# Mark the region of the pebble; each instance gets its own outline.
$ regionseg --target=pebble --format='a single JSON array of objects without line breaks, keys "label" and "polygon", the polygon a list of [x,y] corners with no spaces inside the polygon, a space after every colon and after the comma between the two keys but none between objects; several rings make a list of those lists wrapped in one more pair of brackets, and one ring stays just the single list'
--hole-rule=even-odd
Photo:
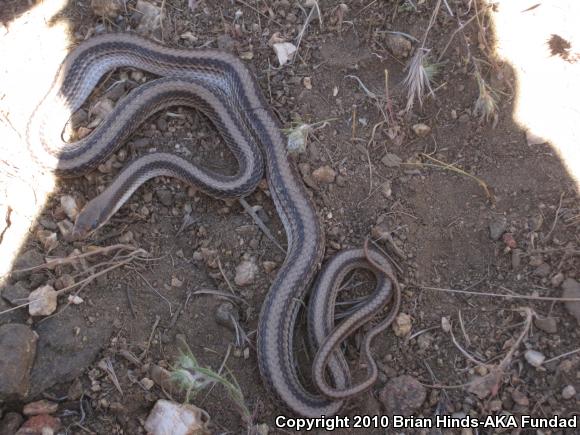
[{"label": "pebble", "polygon": [[140,384],[147,390],[151,390],[155,384],[154,381],[146,377],[145,377],[141,379]]},{"label": "pebble", "polygon": [[568,400],[571,399],[576,396],[576,390],[574,386],[572,385],[567,385],[562,391],[562,397],[564,400]]},{"label": "pebble", "polygon": [[519,249],[513,249],[511,257],[512,269],[517,270],[521,265],[522,255],[522,251]]},{"label": "pebble", "polygon": [[144,427],[148,434],[153,435],[161,435],[168,434],[179,435],[198,434],[203,435],[211,433],[207,426],[209,424],[210,418],[207,412],[193,405],[187,404],[181,404],[162,399],[160,399],[155,404],[145,422]]},{"label": "pebble", "polygon": [[525,352],[524,356],[527,362],[531,365],[535,367],[541,367],[546,358],[543,354],[535,350],[530,349]]},{"label": "pebble", "polygon": [[425,387],[416,379],[409,375],[404,375],[391,379],[380,392],[379,399],[383,405],[388,415],[399,415],[410,416],[420,408],[425,400],[427,395]]},{"label": "pebble", "polygon": [[56,233],[48,230],[39,230],[36,234],[37,239],[40,241],[47,254],[58,246],[58,237]]},{"label": "pebble", "polygon": [[30,380],[30,371],[35,357],[38,338],[38,334],[24,324],[5,324],[0,327],[0,372],[3,374],[0,377],[0,401],[6,400],[17,397],[22,398],[28,393]]},{"label": "pebble", "polygon": [[51,435],[55,433],[60,429],[62,425],[60,419],[49,415],[44,414],[42,415],[36,415],[29,418],[21,427],[16,433],[16,435]]},{"label": "pebble", "polygon": [[32,249],[25,252],[19,256],[16,260],[13,265],[14,270],[13,275],[15,279],[20,279],[28,276],[31,272],[18,272],[18,269],[25,269],[33,267],[40,265],[44,263],[44,259],[43,255],[39,252],[33,249]]},{"label": "pebble", "polygon": [[393,328],[394,332],[397,337],[403,337],[407,336],[410,332],[412,328],[412,323],[411,318],[408,314],[404,313],[398,314],[393,323]]},{"label": "pebble", "polygon": [[230,302],[225,302],[218,305],[214,314],[215,319],[217,323],[235,332],[236,326],[234,321],[239,321],[239,313],[236,307]]},{"label": "pebble", "polygon": [[539,329],[550,334],[554,334],[558,331],[556,319],[553,317],[544,317],[546,318],[534,317],[534,325]]},{"label": "pebble", "polygon": [[505,216],[496,216],[489,224],[490,238],[495,241],[499,240],[505,231],[507,227],[507,220]]},{"label": "pebble", "polygon": [[419,137],[425,137],[430,134],[432,128],[427,125],[422,123],[419,123],[412,126],[412,128],[413,132]]},{"label": "pebble", "polygon": [[[567,278],[562,284],[563,293],[562,294],[562,298],[580,298],[580,284],[575,280],[571,278]],[[579,324],[580,326],[580,301],[568,301],[564,303],[567,310],[572,316],[574,316]]]},{"label": "pebble", "polygon": [[134,239],[134,234],[131,232],[133,231],[128,231],[119,236],[119,242],[125,244],[131,243]]},{"label": "pebble", "polygon": [[63,274],[55,280],[54,285],[55,290],[60,290],[64,288],[72,286],[74,283],[74,278],[69,274]]},{"label": "pebble", "polygon": [[165,189],[160,189],[155,191],[155,193],[157,197],[162,204],[167,207],[171,207],[173,204],[173,195],[169,190]]},{"label": "pebble", "polygon": [[24,418],[19,414],[15,412],[8,412],[3,418],[0,422],[0,434],[5,435],[11,435],[16,433],[18,429],[22,424]]},{"label": "pebble", "polygon": [[119,81],[111,86],[111,88],[105,93],[105,97],[115,102],[124,95],[125,91],[125,86],[126,82],[124,81]]},{"label": "pebble", "polygon": [[533,275],[541,277],[545,277],[549,275],[551,271],[551,268],[549,264],[545,263],[543,263],[534,270]]},{"label": "pebble", "polygon": [[254,282],[257,271],[258,273],[258,268],[256,264],[252,261],[244,260],[236,267],[236,272],[234,280],[237,286],[243,286],[248,285]]},{"label": "pebble", "polygon": [[40,400],[26,404],[22,411],[25,416],[31,416],[43,414],[52,414],[56,412],[58,408],[58,404],[48,400],[44,399]]},{"label": "pebble", "polygon": [[29,294],[29,299],[30,303],[28,307],[30,316],[44,316],[52,314],[57,309],[57,293],[52,286],[46,285],[36,289]]},{"label": "pebble", "polygon": [[560,286],[563,282],[565,278],[564,274],[561,272],[559,272],[552,277],[550,282],[551,282],[552,287],[556,288]]},{"label": "pebble", "polygon": [[395,154],[391,153],[387,153],[381,160],[381,161],[385,166],[393,168],[395,167],[399,167],[402,163],[402,159],[398,156]]},{"label": "pebble", "polygon": [[322,166],[312,172],[312,176],[315,181],[322,184],[329,184],[334,182],[336,177],[336,172],[329,166]]},{"label": "pebble", "polygon": [[63,195],[60,199],[61,206],[67,216],[71,221],[75,221],[79,213],[78,205],[77,204],[75,198],[69,195]]},{"label": "pebble", "polygon": [[1,289],[1,296],[7,301],[11,304],[15,306],[20,305],[28,301],[29,292],[20,281],[13,285],[8,285]]},{"label": "pebble", "polygon": [[61,221],[57,224],[59,230],[61,234],[65,240],[69,240],[72,234],[72,233],[74,226],[69,220],[66,219]]},{"label": "pebble", "polygon": [[183,281],[182,281],[178,278],[174,276],[171,280],[171,286],[177,288],[181,288],[183,285]]},{"label": "pebble", "polygon": [[382,184],[381,187],[381,191],[382,195],[386,198],[391,198],[392,194],[392,186],[390,181],[388,180]]},{"label": "pebble", "polygon": [[385,41],[388,48],[397,58],[404,58],[408,57],[411,51],[412,45],[410,41],[405,37],[401,35],[397,34],[387,34],[386,41]]},{"label": "pebble", "polygon": [[229,52],[233,51],[235,44],[235,42],[232,37],[226,34],[223,34],[217,37],[217,43],[218,47],[220,50],[229,51]]},{"label": "pebble", "polygon": [[117,0],[91,0],[90,6],[94,14],[98,16],[105,17],[114,18],[118,15],[121,10],[121,3]]},{"label": "pebble", "polygon": [[516,389],[511,394],[511,396],[514,402],[519,405],[525,407],[529,406],[530,401],[526,394]]},{"label": "pebble", "polygon": [[264,261],[262,264],[264,269],[266,273],[271,273],[276,269],[277,265],[277,263],[272,261]]}]

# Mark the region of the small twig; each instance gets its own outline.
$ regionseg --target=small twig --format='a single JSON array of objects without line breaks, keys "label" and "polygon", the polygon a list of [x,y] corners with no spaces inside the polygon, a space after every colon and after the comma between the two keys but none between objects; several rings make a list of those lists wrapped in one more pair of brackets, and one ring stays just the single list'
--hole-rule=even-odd
[{"label": "small twig", "polygon": [[227,300],[233,300],[249,305],[249,303],[244,299],[234,294],[229,294],[218,290],[210,289],[200,289],[193,292],[192,291],[192,295],[211,295],[223,298]]},{"label": "small twig", "polygon": [[69,256],[64,258],[56,258],[39,265],[27,268],[19,269],[12,271],[17,273],[29,272],[45,268],[51,268],[62,265],[69,264],[81,259],[98,254],[104,254],[114,250],[126,250],[133,251],[133,253],[147,253],[142,249],[138,249],[130,245],[120,244],[116,244],[114,245],[95,248],[88,252]]},{"label": "small twig", "polygon": [[112,363],[109,357],[105,357],[104,359],[99,362],[98,367],[105,371],[108,375],[113,384],[121,395],[121,396],[125,395],[121,387],[120,383],[116,374]]},{"label": "small twig", "polygon": [[244,209],[252,218],[264,234],[282,253],[286,254],[286,250],[280,245],[268,228],[265,224],[244,198],[239,198],[238,200]]},{"label": "small twig", "polygon": [[562,202],[564,197],[564,192],[562,192],[560,196],[559,204],[557,209],[556,212],[552,226],[549,232],[544,239],[548,240],[555,228],[557,224],[559,218],[559,214],[562,206]]},{"label": "small twig", "polygon": [[140,360],[143,360],[150,348],[153,337],[156,329],[161,319],[159,315],[156,315],[155,321],[148,340],[147,344],[145,348],[139,357]]},{"label": "small twig", "polygon": [[544,365],[548,363],[552,362],[565,357],[575,354],[580,352],[580,348],[576,348],[578,349],[573,350],[557,356],[544,361],[543,363]]},{"label": "small twig", "polygon": [[511,299],[517,299],[530,300],[543,301],[566,302],[580,302],[580,298],[564,298],[552,297],[532,296],[528,296],[517,294],[509,294],[511,295],[493,293],[485,292],[474,292],[456,289],[442,288],[423,286],[418,286],[418,288],[425,290],[429,290],[443,292],[462,294],[466,294],[472,296],[496,297],[500,298]]},{"label": "small twig", "polygon": [[235,1],[247,7],[268,20],[273,22],[279,26],[283,27],[285,26],[273,18],[263,13],[256,8],[242,0],[237,0]]},{"label": "small twig", "polygon": [[227,285],[231,293],[234,295],[236,294],[234,289],[231,283],[227,277],[223,268],[220,260],[218,256],[217,261],[218,267],[222,276],[226,282]]},{"label": "small twig", "polygon": [[467,344],[470,346],[471,344],[471,342],[468,335],[467,334],[462,317],[461,310],[458,310],[458,316],[460,327]]}]

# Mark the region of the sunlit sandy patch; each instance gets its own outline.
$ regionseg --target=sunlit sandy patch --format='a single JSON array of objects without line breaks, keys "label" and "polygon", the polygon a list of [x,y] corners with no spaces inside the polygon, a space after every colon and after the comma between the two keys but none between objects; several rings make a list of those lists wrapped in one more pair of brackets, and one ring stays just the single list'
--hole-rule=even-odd
[{"label": "sunlit sandy patch", "polygon": [[66,0],[44,0],[21,16],[9,23],[0,35],[0,116],[0,233],[4,234],[0,248],[0,278],[8,272],[37,214],[42,211],[47,195],[54,189],[54,178],[38,173],[29,158],[24,141],[25,128],[31,113],[49,87],[57,69],[68,50],[69,44],[67,22],[60,20],[53,22],[53,17],[66,5]]},{"label": "sunlit sandy patch", "polygon": [[[514,119],[525,129],[529,131],[532,142],[541,142],[543,138],[554,147],[570,174],[580,187],[580,59],[574,61],[575,54],[580,55],[580,2],[576,0],[562,0],[549,2],[508,0],[499,2],[497,10],[493,15],[498,41],[498,55],[512,66],[516,75],[517,86]],[[559,38],[570,43],[568,59],[553,52],[550,41]]]}]

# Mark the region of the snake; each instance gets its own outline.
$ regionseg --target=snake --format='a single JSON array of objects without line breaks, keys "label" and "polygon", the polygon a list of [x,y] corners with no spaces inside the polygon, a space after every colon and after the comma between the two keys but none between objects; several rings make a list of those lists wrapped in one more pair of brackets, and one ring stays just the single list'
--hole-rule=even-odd
[{"label": "snake", "polygon": [[[160,152],[149,152],[127,164],[109,186],[86,204],[77,217],[71,238],[84,239],[105,224],[141,185],[151,178],[159,176],[175,177],[215,198],[241,198],[253,192],[263,176],[265,167],[269,192],[286,233],[286,256],[270,286],[259,315],[256,347],[259,370],[265,385],[290,411],[305,417],[331,416],[340,412],[347,400],[369,389],[378,378],[377,366],[370,353],[371,340],[394,320],[400,301],[400,289],[390,264],[375,248],[351,248],[339,252],[320,270],[325,250],[325,239],[321,220],[287,149],[281,123],[271,111],[251,70],[235,55],[218,50],[173,48],[132,33],[110,33],[93,36],[81,42],[68,54],[60,66],[48,91],[31,115],[26,130],[26,141],[31,158],[45,170],[61,177],[77,177],[93,170],[126,142],[146,119],[171,106],[193,107],[205,114],[216,128],[239,164],[234,175],[224,175],[190,162],[175,154]],[[105,119],[85,137],[69,143],[63,137],[63,129],[75,112],[79,110],[105,75],[118,68],[132,68],[146,71],[155,77],[134,89],[121,99]],[[375,290],[352,312],[335,326],[335,303],[345,277],[355,269],[368,269],[375,278]],[[310,383],[301,376],[294,352],[295,331],[299,312],[310,293],[307,314],[308,342],[315,353]],[[368,327],[361,346],[361,363],[367,368],[367,377],[354,384],[348,364],[340,346],[347,338],[382,314],[384,319]]]}]

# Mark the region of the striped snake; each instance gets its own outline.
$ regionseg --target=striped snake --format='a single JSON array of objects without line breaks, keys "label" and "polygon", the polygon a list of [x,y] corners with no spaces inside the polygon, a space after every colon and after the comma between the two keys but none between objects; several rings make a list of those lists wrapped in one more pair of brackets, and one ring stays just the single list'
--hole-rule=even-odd
[{"label": "striped snake", "polygon": [[[73,232],[75,238],[84,238],[107,221],[145,180],[161,175],[175,177],[214,197],[227,198],[242,197],[252,193],[263,174],[264,158],[270,193],[286,232],[287,254],[263,303],[258,326],[257,353],[261,374],[268,387],[295,413],[309,417],[329,416],[339,412],[345,400],[369,388],[377,379],[377,368],[369,349],[372,338],[387,327],[397,313],[399,302],[399,288],[390,266],[382,256],[367,247],[343,251],[334,257],[320,273],[311,296],[307,316],[309,340],[316,351],[311,377],[319,392],[308,390],[299,376],[293,352],[294,329],[301,302],[305,298],[323,257],[324,234],[313,204],[287,153],[280,125],[267,106],[255,78],[241,60],[227,53],[209,50],[189,50],[169,48],[131,34],[107,34],[94,37],[82,43],[65,58],[48,93],[37,107],[28,124],[26,137],[33,159],[45,168],[65,177],[79,176],[92,170],[122,145],[145,119],[170,106],[186,106],[198,108],[211,120],[238,161],[237,174],[223,175],[195,165],[175,155],[157,152],[147,154],[127,165],[110,186],[86,205],[77,218]],[[86,137],[70,144],[62,140],[62,129],[106,73],[121,67],[139,68],[159,77],[136,88],[119,102],[107,118]],[[360,268],[369,269],[376,278],[376,289],[355,311],[334,328],[334,306],[340,285],[347,273]],[[385,318],[367,332],[362,345],[368,375],[362,382],[352,385],[348,364],[337,346],[381,311],[392,298],[393,306]]]}]

